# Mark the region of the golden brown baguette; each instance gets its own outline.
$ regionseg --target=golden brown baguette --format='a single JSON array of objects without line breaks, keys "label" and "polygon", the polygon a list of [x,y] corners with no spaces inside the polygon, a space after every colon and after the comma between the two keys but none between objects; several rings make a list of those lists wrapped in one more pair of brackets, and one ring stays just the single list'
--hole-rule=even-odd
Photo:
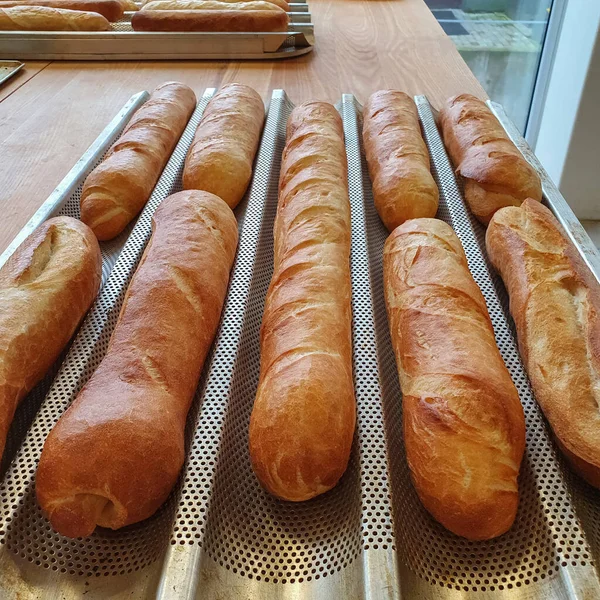
[{"label": "golden brown baguette", "polygon": [[274,272],[266,299],[261,332],[261,359],[260,380],[250,423],[249,447],[253,467],[259,480],[268,491],[285,500],[302,501],[323,493],[335,486],[347,467],[355,424],[355,404],[352,374],[350,252],[350,211],[347,182],[347,164],[341,118],[332,105],[316,102],[298,106],[292,113],[287,124],[287,142],[283,153],[279,189],[278,210],[274,230]]},{"label": "golden brown baguette", "polygon": [[235,208],[242,198],[251,180],[253,163],[258,146],[265,116],[264,104],[256,91],[245,85],[234,83],[222,87],[208,104],[187,155],[183,175],[183,189],[199,189],[211,192],[222,198],[231,208]]},{"label": "golden brown baguette", "polygon": [[277,11],[269,10],[239,10],[225,9],[223,10],[142,10],[134,13],[131,23],[134,30],[139,31],[176,31],[199,32],[267,32],[288,31],[288,15],[282,8]]},{"label": "golden brown baguette", "polygon": [[232,3],[234,2],[224,2],[216,0],[153,0],[148,2],[143,6],[142,10],[185,10],[189,11],[196,10],[227,10],[258,11],[256,10],[278,12],[283,9],[270,2],[261,0]]},{"label": "golden brown baguette", "polygon": [[0,9],[9,8],[17,6],[26,6],[30,5],[37,6],[43,6],[64,9],[99,13],[109,21],[117,21],[123,17],[124,9],[119,0],[0,0]]},{"label": "golden brown baguette", "polygon": [[525,446],[525,421],[518,394],[497,348],[493,329],[482,294],[471,276],[461,244],[449,225],[436,219],[414,219],[395,229],[386,242],[384,249],[384,289],[390,329],[402,391],[403,422],[407,459],[417,492],[426,509],[443,525],[452,532],[472,540],[490,539],[507,531],[515,519],[518,503],[518,474]]},{"label": "golden brown baguette", "polygon": [[[178,5],[185,4],[194,5],[198,4],[202,4],[205,0],[145,0],[147,1],[142,0],[142,6],[146,6],[151,3],[153,4],[157,1],[162,1],[170,3],[172,2]],[[278,6],[287,12],[289,12],[290,8],[288,2],[285,0],[265,0],[274,5]],[[218,0],[222,3],[237,3],[241,0]]]},{"label": "golden brown baguette", "polygon": [[108,240],[118,235],[146,204],[164,168],[196,105],[195,93],[186,85],[176,82],[168,82],[157,87],[148,100],[133,116],[121,136],[109,150],[103,162],[90,173],[84,184],[81,196],[81,219],[92,228],[99,240]]},{"label": "golden brown baguette", "polygon": [[110,22],[103,16],[95,12],[85,12],[78,10],[71,10],[41,6],[28,6],[24,5],[5,8],[0,8],[0,30],[7,31],[104,31],[110,29]]},{"label": "golden brown baguette", "polygon": [[390,90],[381,90],[371,95],[364,108],[363,133],[364,147],[370,175],[373,185],[374,202],[381,219],[390,231],[407,220],[420,217],[434,217],[437,211],[439,194],[437,186],[431,174],[429,154],[421,133],[418,115],[414,101],[406,93]]},{"label": "golden brown baguette", "polygon": [[98,293],[101,279],[101,257],[98,243],[90,229],[78,220],[66,216],[48,219],[23,242],[0,270],[0,459],[3,452],[8,431],[18,404],[43,377],[62,352]]},{"label": "golden brown baguette", "polygon": [[542,201],[541,181],[536,171],[527,161],[509,138],[502,126],[484,102],[468,94],[463,94],[449,99],[440,114],[440,122],[445,145],[458,174],[464,178],[464,190],[465,198],[475,216],[486,225],[495,211],[503,207],[514,205],[518,207],[527,197]]},{"label": "golden brown baguette", "polygon": [[152,237],[129,287],[105,357],[91,378],[48,436],[40,460],[36,482],[38,501],[55,530],[70,537],[89,536],[97,526],[116,529],[151,516],[166,499],[175,484],[184,460],[184,431],[187,415],[205,359],[217,329],[237,244],[237,223],[229,207],[215,195],[193,191],[174,194],[160,204],[154,216]]},{"label": "golden brown baguette", "polygon": [[528,199],[521,206],[502,209],[494,215],[487,230],[486,241],[489,258],[502,277],[510,297],[510,308],[517,330],[520,352],[531,382],[536,398],[551,426],[559,444],[576,470],[591,484],[600,488],[600,287],[550,211],[538,202]]}]

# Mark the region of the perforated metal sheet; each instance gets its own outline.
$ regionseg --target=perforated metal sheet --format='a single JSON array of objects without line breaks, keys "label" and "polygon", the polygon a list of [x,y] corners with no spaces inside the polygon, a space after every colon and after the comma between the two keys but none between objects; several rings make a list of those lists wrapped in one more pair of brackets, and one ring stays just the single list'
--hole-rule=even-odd
[{"label": "perforated metal sheet", "polygon": [[[44,568],[79,576],[124,574],[141,568],[153,561],[161,554],[169,534],[175,499],[171,497],[156,515],[139,527],[132,527],[116,532],[101,531],[87,540],[71,540],[54,533],[37,505],[34,488],[34,474],[44,440],[62,413],[89,378],[104,356],[128,285],[151,233],[151,217],[159,203],[167,196],[181,189],[181,176],[184,158],[204,109],[212,93],[211,89],[200,101],[146,206],[135,223],[113,241],[102,244],[103,288],[80,330],[0,487],[0,541],[18,555]],[[53,213],[79,217],[79,204],[82,186],[86,176],[102,159],[105,153],[99,153],[86,169],[80,173],[78,187]],[[113,141],[119,137],[128,121],[124,121],[115,131]],[[26,405],[36,405],[28,399]],[[13,429],[21,429],[18,423]],[[44,392],[42,387],[36,393]]]},{"label": "perforated metal sheet", "polygon": [[[259,372],[259,332],[265,294],[272,274],[272,228],[276,208],[280,158],[285,140],[285,123],[293,106],[280,90],[273,95],[249,194],[236,211],[240,229],[240,243],[220,328],[187,423],[188,456],[180,482],[165,505],[150,520],[118,532],[100,531],[88,540],[67,540],[53,533],[36,508],[32,488],[35,465],[46,433],[103,356],[124,292],[148,236],[150,215],[161,197],[177,190],[184,154],[206,99],[199,106],[167,169],[166,187],[159,187],[116,264],[94,312],[84,327],[0,489],[3,544],[32,566],[32,579],[45,581],[59,598],[76,598],[89,591],[91,597],[183,599],[202,598],[250,599],[367,598],[462,598],[467,591],[474,598],[600,598],[600,588],[587,541],[569,496],[576,489],[553,445],[533,399],[516,349],[504,288],[485,260],[482,228],[466,211],[426,99],[416,99],[441,196],[439,217],[453,225],[466,250],[471,269],[486,298],[499,345],[524,404],[528,426],[527,453],[520,478],[521,502],[516,524],[510,532],[493,542],[468,542],[447,532],[424,511],[410,482],[401,433],[401,398],[385,312],[382,284],[382,248],[387,234],[375,211],[360,139],[360,107],[346,94],[338,107],[344,119],[352,212],[352,255],[354,375],[358,409],[357,431],[348,470],[335,490],[304,504],[275,501],[260,488],[250,468],[247,446],[247,429]],[[588,537],[599,537],[596,497],[584,489],[580,495]],[[133,573],[150,573],[141,591]],[[28,589],[23,598],[44,598]],[[42,574],[56,572],[51,582]]]}]

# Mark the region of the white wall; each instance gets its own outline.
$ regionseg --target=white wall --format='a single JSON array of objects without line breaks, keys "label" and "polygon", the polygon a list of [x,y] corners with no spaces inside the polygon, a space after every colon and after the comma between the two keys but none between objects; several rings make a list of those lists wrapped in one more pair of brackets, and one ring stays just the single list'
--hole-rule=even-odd
[{"label": "white wall", "polygon": [[568,0],[541,118],[539,133],[535,147],[536,154],[579,218],[584,219],[600,219],[600,116],[600,40],[598,34],[600,19],[600,2],[596,0]]}]

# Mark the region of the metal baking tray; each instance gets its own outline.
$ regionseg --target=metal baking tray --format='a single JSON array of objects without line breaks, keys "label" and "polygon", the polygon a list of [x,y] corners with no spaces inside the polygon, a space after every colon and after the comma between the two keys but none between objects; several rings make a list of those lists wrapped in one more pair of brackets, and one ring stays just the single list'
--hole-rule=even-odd
[{"label": "metal baking tray", "polygon": [[0,85],[1,85],[10,78],[22,69],[24,65],[21,62],[12,60],[0,60]]},{"label": "metal baking tray", "polygon": [[[464,245],[472,272],[486,299],[499,346],[523,401],[527,422],[527,450],[520,478],[521,502],[515,526],[496,541],[470,542],[449,533],[423,510],[410,481],[401,434],[401,397],[384,307],[381,252],[387,233],[376,214],[361,146],[360,107],[351,95],[344,95],[338,107],[344,120],[352,211],[353,346],[358,419],[350,466],[336,489],[301,505],[275,500],[262,490],[252,472],[247,449],[247,429],[259,372],[259,332],[265,295],[272,272],[272,230],[276,209],[280,159],[285,141],[285,124],[293,106],[282,90],[273,92],[249,193],[236,211],[240,229],[240,243],[221,323],[188,419],[186,462],[179,483],[164,506],[151,519],[119,531],[100,530],[88,539],[71,540],[54,533],[37,508],[34,491],[35,467],[46,435],[104,355],[127,286],[149,236],[151,215],[162,198],[179,189],[184,156],[212,89],[205,92],[146,208],[128,235],[115,263],[105,254],[105,282],[98,299],[57,371],[58,375],[31,394],[13,426],[0,493],[0,597],[26,599],[57,598],[190,600],[196,598],[246,600],[339,598],[366,599],[587,599],[600,598],[600,583],[596,569],[600,518],[596,493],[572,475],[557,452],[531,391],[518,354],[504,288],[484,257],[483,228],[467,211],[425,96],[415,98],[441,196],[438,217],[452,224]],[[77,215],[79,184],[131,116],[131,107],[145,98],[137,95],[87,154],[79,174],[73,172],[53,208],[43,207],[42,219],[57,212]],[[582,249],[589,243],[548,180],[544,178],[545,200],[565,223]],[[524,142],[504,123],[521,147]]]},{"label": "metal baking tray", "polygon": [[201,32],[135,32],[131,27],[132,12],[126,12],[122,21],[111,24],[112,31],[103,32],[0,32],[0,56],[22,60],[130,60],[193,59],[267,59],[284,58],[302,55],[311,51],[314,45],[314,29],[306,0],[298,0],[291,4],[290,21],[287,32],[244,33]]}]

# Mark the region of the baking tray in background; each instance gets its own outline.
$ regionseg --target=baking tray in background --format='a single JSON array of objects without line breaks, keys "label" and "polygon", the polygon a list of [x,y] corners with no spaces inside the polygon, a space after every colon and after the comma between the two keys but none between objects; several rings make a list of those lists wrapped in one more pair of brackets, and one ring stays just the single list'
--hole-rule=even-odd
[{"label": "baking tray in background", "polygon": [[24,65],[21,62],[13,60],[0,60],[0,85],[1,85],[18,72],[22,69]]},{"label": "baking tray in background", "polygon": [[22,60],[142,60],[183,59],[266,59],[287,58],[302,55],[312,51],[315,42],[313,24],[306,0],[300,0],[290,5],[290,22],[287,32],[242,33],[204,32],[137,32],[132,30],[130,21],[134,12],[127,12],[121,21],[111,24],[113,30],[104,32],[0,32],[0,56]]},{"label": "baking tray in background", "polygon": [[[272,272],[272,228],[276,210],[280,160],[285,141],[285,124],[293,106],[282,90],[273,92],[250,191],[235,212],[240,228],[240,243],[219,331],[204,370],[186,430],[187,459],[179,484],[163,507],[151,519],[116,532],[100,530],[87,540],[70,540],[54,533],[37,508],[33,487],[37,460],[46,434],[103,357],[128,283],[150,234],[150,217],[160,200],[179,189],[184,156],[212,90],[206,90],[146,208],[113,251],[103,253],[104,287],[52,382],[50,378],[23,402],[29,409],[19,415],[11,432],[0,495],[0,597],[23,600],[49,598],[190,600],[194,598],[245,600],[340,598],[365,599],[530,599],[599,599],[600,584],[594,563],[599,558],[597,493],[573,477],[553,445],[518,356],[504,288],[488,264],[483,249],[483,228],[467,211],[425,97],[415,98],[441,193],[439,217],[453,225],[466,250],[471,269],[486,298],[500,348],[524,404],[528,426],[527,451],[520,478],[521,502],[515,526],[500,539],[473,543],[450,534],[424,511],[410,482],[401,435],[401,397],[387,325],[382,286],[382,249],[387,233],[375,211],[360,139],[360,107],[351,95],[344,95],[338,107],[344,120],[352,213],[353,348],[358,415],[355,441],[348,470],[335,489],[311,501],[299,504],[276,501],[261,489],[252,472],[247,449],[247,428],[259,372],[259,332],[265,295]],[[56,212],[76,215],[81,182],[147,95],[134,97],[72,172],[62,192],[42,208],[41,220]],[[578,227],[549,182],[545,179],[545,199],[568,226]]]}]

